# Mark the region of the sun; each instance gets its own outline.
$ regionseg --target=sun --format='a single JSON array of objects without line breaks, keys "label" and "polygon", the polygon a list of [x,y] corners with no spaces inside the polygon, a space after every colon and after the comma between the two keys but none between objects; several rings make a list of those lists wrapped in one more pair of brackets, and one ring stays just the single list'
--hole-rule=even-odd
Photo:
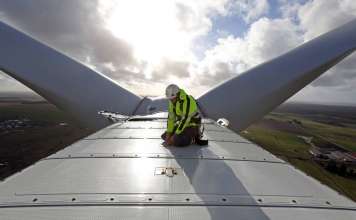
[{"label": "sun", "polygon": [[107,27],[115,36],[124,40],[130,43],[134,49],[135,58],[146,62],[151,65],[158,65],[164,58],[169,59],[180,60],[185,59],[189,50],[191,39],[188,33],[181,30],[180,22],[177,18],[177,13],[174,1],[166,0],[145,1],[137,0],[132,0],[128,1],[114,1],[110,4],[106,1],[102,1],[102,10],[104,10],[106,14],[106,21]]}]

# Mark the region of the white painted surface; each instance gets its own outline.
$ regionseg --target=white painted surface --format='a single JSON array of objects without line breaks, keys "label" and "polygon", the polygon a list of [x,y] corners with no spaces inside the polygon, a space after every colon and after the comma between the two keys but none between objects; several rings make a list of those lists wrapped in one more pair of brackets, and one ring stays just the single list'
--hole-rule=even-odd
[{"label": "white painted surface", "polygon": [[[158,119],[146,121],[132,121],[113,125],[42,160],[21,172],[16,174],[0,184],[0,219],[56,219],[60,217],[67,219],[86,219],[89,215],[93,219],[135,219],[324,219],[332,218],[343,219],[356,219],[356,204],[348,199],[297,170],[251,142],[234,142],[235,139],[245,140],[227,128],[220,127],[209,120],[203,120],[208,123],[206,135],[211,140],[219,133],[222,141],[210,141],[208,146],[191,146],[183,148],[171,147],[163,147],[159,136],[167,121]],[[171,177],[156,172],[162,168],[174,168],[178,174]],[[107,140],[107,136],[113,137]]]}]

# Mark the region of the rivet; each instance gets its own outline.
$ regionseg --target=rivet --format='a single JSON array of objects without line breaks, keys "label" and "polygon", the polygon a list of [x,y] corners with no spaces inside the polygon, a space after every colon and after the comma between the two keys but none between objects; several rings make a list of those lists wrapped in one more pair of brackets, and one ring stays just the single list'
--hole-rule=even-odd
[{"label": "rivet", "polygon": [[247,158],[244,157],[241,159],[245,160]]},{"label": "rivet", "polygon": [[261,202],[262,202],[262,199],[259,199],[256,201]]},{"label": "rivet", "polygon": [[332,204],[328,201],[326,201],[326,204],[330,205]]},{"label": "rivet", "polygon": [[90,157],[93,157],[93,154],[90,154]]},{"label": "rivet", "polygon": [[114,201],[114,198],[110,198],[110,201]]},{"label": "rivet", "polygon": [[31,201],[35,202],[39,199],[35,198]]},{"label": "rivet", "polygon": [[73,203],[75,200],[76,202],[76,198],[72,198]]},{"label": "rivet", "polygon": [[149,201],[152,201],[152,198],[148,198]]},{"label": "rivet", "polygon": [[227,198],[222,198],[222,202],[223,200],[225,203],[226,199]]},{"label": "rivet", "polygon": [[297,203],[296,200],[292,200],[293,203]]},{"label": "rivet", "polygon": [[190,201],[190,199],[188,198],[186,198],[186,201]]}]

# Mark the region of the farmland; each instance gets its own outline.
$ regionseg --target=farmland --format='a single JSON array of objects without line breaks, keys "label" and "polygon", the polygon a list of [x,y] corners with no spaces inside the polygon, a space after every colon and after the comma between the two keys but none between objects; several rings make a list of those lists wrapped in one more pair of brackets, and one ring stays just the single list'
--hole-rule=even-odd
[{"label": "farmland", "polygon": [[327,141],[334,143],[348,151],[356,152],[356,107],[311,105],[301,104],[285,104],[266,116],[258,122],[252,125],[245,131],[240,134],[258,144],[270,152],[287,161],[297,168],[355,201],[356,199],[356,180],[355,176],[347,176],[332,172],[324,168],[314,161],[309,151],[311,146],[300,137],[321,137]]}]

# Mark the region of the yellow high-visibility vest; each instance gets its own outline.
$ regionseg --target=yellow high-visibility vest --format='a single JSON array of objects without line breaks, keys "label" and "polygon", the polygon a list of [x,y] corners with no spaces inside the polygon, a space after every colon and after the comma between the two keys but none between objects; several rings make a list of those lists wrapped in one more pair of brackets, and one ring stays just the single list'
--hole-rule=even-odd
[{"label": "yellow high-visibility vest", "polygon": [[197,104],[194,98],[191,96],[185,93],[184,89],[180,89],[178,95],[178,99],[175,104],[175,106],[170,100],[169,103],[168,113],[167,128],[167,132],[171,133],[180,134],[184,131],[185,128],[194,126],[198,126],[198,124],[196,123],[191,121],[191,119],[198,115],[198,109]]}]

